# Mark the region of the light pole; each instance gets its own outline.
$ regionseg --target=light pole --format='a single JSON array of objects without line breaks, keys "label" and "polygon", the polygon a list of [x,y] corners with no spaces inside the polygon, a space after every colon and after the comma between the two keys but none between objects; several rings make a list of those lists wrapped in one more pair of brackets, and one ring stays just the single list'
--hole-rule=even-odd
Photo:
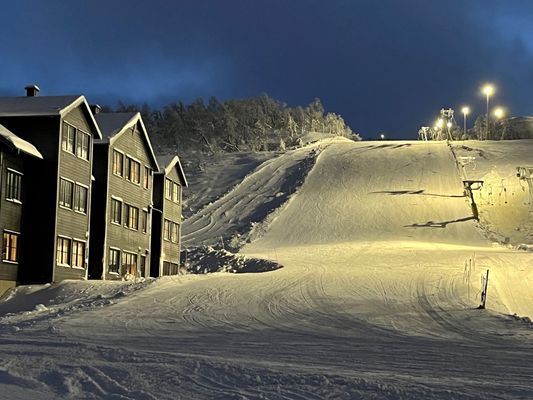
[{"label": "light pole", "polygon": [[485,139],[486,141],[489,137],[489,122],[490,124],[489,117],[489,100],[491,95],[493,95],[495,90],[493,85],[489,84],[485,84],[482,89],[482,93],[486,95],[486,135]]},{"label": "light pole", "polygon": [[466,139],[466,122],[467,116],[470,112],[470,108],[468,106],[464,106],[461,111],[462,111],[464,118],[464,136]]},{"label": "light pole", "polygon": [[[494,109],[494,115],[497,121],[501,120],[505,115],[505,111],[502,107],[498,107]],[[500,136],[503,140],[504,135],[505,137],[506,129],[505,127],[502,123],[502,131]]]}]

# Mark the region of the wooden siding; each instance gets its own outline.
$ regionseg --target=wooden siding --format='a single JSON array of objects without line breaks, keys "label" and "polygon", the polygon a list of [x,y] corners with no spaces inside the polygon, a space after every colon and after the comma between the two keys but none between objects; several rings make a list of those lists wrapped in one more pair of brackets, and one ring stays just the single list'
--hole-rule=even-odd
[{"label": "wooden siding", "polygon": [[[61,149],[61,139],[58,144],[59,152],[59,170],[56,185],[57,200],[58,202],[59,179],[62,178],[78,183],[88,188],[87,203],[87,212],[83,214],[72,209],[66,209],[57,205],[57,225],[54,237],[60,236],[86,242],[86,260],[89,253],[89,228],[92,166],[93,130],[90,125],[84,112],[80,106],[75,108],[62,119],[76,128],[90,135],[91,137],[89,145],[89,161]],[[86,268],[76,268],[57,265],[54,256],[54,264],[55,268],[53,280],[57,282],[66,279],[84,279],[86,276]],[[63,122],[60,125],[60,138],[63,133]],[[54,240],[54,253],[55,255],[56,243]]]},{"label": "wooden siding", "polygon": [[[153,174],[150,178],[150,183],[148,189],[143,188],[143,182],[145,170],[145,166],[153,170],[153,164],[151,160],[148,145],[137,123],[134,128],[130,128],[119,136],[110,146],[108,157],[108,186],[106,220],[106,242],[103,260],[105,279],[120,279],[120,275],[107,272],[109,253],[110,248],[121,249],[121,256],[124,251],[137,254],[137,261],[139,264],[141,255],[145,255],[149,265],[151,244],[150,238],[151,228],[152,196]],[[140,184],[136,184],[127,180],[125,167],[123,177],[115,175],[112,170],[113,158],[113,153],[115,149],[123,153],[126,157],[130,157],[141,164],[140,169]],[[139,208],[139,222],[137,231],[125,226],[124,203]],[[122,225],[111,224],[111,201],[113,197],[123,200],[122,219]],[[149,210],[147,233],[142,232],[142,209]],[[148,276],[150,269],[148,264],[144,275]]]},{"label": "wooden siding", "polygon": [[[3,242],[3,233],[6,231],[21,233],[21,221],[24,199],[23,195],[21,203],[12,201],[6,199],[7,192],[6,179],[8,169],[13,170],[24,174],[24,156],[19,156],[0,150],[0,169],[1,173],[0,180],[0,242]],[[19,263],[4,262],[0,256],[0,280],[15,282],[18,280]],[[20,235],[17,249],[20,255],[22,241],[22,235]],[[22,175],[22,193],[26,183]],[[0,289],[0,295],[2,294]]]},{"label": "wooden siding", "polygon": [[55,229],[57,198],[57,180],[59,133],[60,120],[59,116],[44,116],[42,117],[0,117],[0,122],[18,136],[34,144],[43,156],[44,160],[32,159],[27,159],[24,180],[27,184],[25,186],[24,212],[22,216],[22,226],[21,233],[25,249],[20,255],[19,270],[19,283],[43,283],[52,281],[55,261]]},{"label": "wooden siding", "polygon": [[181,230],[182,216],[182,189],[179,176],[175,168],[170,171],[170,173],[164,177],[179,185],[179,196],[180,200],[179,204],[166,198],[164,194],[164,182],[163,185],[163,218],[179,224],[178,243],[175,243],[162,239],[162,247],[161,256],[162,262],[168,262],[180,265]]}]

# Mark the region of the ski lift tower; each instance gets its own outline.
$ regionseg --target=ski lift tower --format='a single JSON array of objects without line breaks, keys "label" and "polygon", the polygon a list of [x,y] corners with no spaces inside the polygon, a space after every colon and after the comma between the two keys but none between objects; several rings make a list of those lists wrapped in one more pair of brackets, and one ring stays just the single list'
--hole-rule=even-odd
[{"label": "ski lift tower", "polygon": [[447,109],[443,108],[440,111],[440,118],[442,119],[447,130],[447,137],[450,141],[451,140],[453,139],[451,135],[450,128],[456,126],[457,124],[454,117],[454,110],[450,108]]},{"label": "ski lift tower", "polygon": [[517,167],[517,177],[521,180],[523,180],[527,182],[529,191],[529,205],[532,210],[533,210],[533,166],[528,166],[530,167]]}]

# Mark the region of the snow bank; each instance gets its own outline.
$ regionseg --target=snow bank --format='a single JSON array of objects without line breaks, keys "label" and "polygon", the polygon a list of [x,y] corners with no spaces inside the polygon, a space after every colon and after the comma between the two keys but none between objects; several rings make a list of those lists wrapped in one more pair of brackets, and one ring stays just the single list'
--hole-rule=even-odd
[{"label": "snow bank", "polygon": [[182,258],[187,272],[195,274],[199,273],[203,274],[207,273],[218,272],[246,273],[253,272],[263,272],[272,271],[283,267],[279,264],[272,261],[262,259],[247,257],[240,254],[235,254],[223,249],[215,249],[209,246],[202,246],[189,249],[182,252]]}]

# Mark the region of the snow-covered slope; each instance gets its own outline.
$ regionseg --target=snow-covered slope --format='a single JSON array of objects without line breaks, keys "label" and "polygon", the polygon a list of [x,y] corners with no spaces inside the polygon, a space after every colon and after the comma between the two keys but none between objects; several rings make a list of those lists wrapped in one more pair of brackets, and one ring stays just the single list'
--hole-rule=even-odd
[{"label": "snow-covered slope", "polygon": [[[48,286],[24,296],[15,296],[0,306],[0,398],[253,399],[521,399],[533,398],[533,329],[529,322],[509,314],[533,315],[533,257],[530,253],[492,244],[473,220],[467,199],[462,196],[461,177],[450,148],[444,143],[396,142],[353,142],[342,140],[317,143],[295,155],[280,156],[256,168],[245,180],[190,221],[187,243],[204,243],[224,235],[224,223],[231,223],[231,229],[248,229],[250,221],[262,223],[262,234],[242,249],[244,254],[277,260],[284,268],[266,273],[193,275],[160,278],[154,282],[123,287],[70,282],[61,285],[79,297],[80,308],[69,294],[58,304],[46,299],[55,288]],[[288,175],[314,151],[312,167],[297,176],[302,183],[285,201],[267,209],[267,222],[251,218],[266,200],[274,198]],[[487,310],[475,310],[479,302],[480,276],[490,269]],[[257,197],[245,197],[251,187],[259,193]],[[486,145],[496,152],[500,142]],[[500,158],[490,161],[498,170]]]},{"label": "snow-covered slope", "polygon": [[478,205],[482,226],[492,240],[515,245],[530,245],[533,249],[533,204],[529,204],[529,189],[527,183],[517,178],[517,167],[533,167],[533,140],[518,140],[514,141],[491,142],[473,141],[455,143],[452,147],[462,167],[461,172],[463,178],[471,180],[483,180],[483,185],[480,189],[473,192],[476,203]]}]

